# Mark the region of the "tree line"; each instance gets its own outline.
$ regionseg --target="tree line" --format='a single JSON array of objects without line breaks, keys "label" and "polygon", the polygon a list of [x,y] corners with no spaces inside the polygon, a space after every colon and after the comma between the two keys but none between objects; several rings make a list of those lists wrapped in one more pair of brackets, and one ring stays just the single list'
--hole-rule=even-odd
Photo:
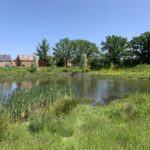
[{"label": "tree line", "polygon": [[139,36],[131,38],[133,39],[129,41],[128,40],[128,39],[121,36],[115,35],[107,36],[104,41],[101,42],[100,47],[98,47],[95,43],[85,40],[78,39],[76,40],[71,40],[67,38],[62,39],[55,44],[55,47],[51,48],[53,49],[53,55],[49,55],[50,47],[50,46],[46,39],[43,39],[41,43],[40,42],[36,48],[36,54],[41,60],[45,62],[44,65],[47,66],[57,65],[58,66],[84,66],[88,66],[93,69],[108,68],[113,66],[118,67],[132,67],[139,64],[150,64],[150,32],[146,32],[144,33],[143,33]]}]

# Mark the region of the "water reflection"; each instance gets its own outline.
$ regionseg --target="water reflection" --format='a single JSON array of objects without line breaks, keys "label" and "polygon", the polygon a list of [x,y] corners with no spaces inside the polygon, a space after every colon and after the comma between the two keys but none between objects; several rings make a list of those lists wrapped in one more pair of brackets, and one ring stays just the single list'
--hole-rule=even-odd
[{"label": "water reflection", "polygon": [[7,98],[16,88],[27,90],[31,88],[35,85],[40,85],[41,87],[47,85],[53,86],[57,84],[61,85],[65,87],[66,86],[71,88],[74,96],[79,98],[83,98],[94,99],[97,101],[94,103],[107,103],[112,100],[116,98],[121,97],[129,93],[133,93],[137,91],[140,92],[145,92],[150,91],[150,80],[135,80],[109,79],[103,79],[96,77],[84,77],[80,76],[82,77],[51,77],[47,79],[35,80],[27,80],[29,81],[24,80],[19,82],[8,82],[0,83],[0,96]]}]

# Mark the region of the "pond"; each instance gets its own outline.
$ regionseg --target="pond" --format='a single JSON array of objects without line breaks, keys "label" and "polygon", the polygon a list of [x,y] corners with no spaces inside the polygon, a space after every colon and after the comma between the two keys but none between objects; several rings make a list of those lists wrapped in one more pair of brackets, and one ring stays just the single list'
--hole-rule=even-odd
[{"label": "pond", "polygon": [[150,80],[136,80],[130,79],[112,78],[91,77],[81,76],[76,77],[64,76],[58,77],[60,76],[56,77],[51,77],[43,79],[33,80],[11,81],[13,82],[0,82],[0,96],[3,97],[7,98],[15,89],[19,88],[25,90],[27,90],[31,88],[36,85],[44,86],[45,85],[49,85],[53,86],[57,84],[59,84],[65,87],[65,86],[70,87],[74,96],[78,98],[82,98],[91,99],[95,100],[93,104],[102,103],[100,104],[105,104],[117,98],[120,98],[128,94],[138,92],[149,92],[150,90]]}]

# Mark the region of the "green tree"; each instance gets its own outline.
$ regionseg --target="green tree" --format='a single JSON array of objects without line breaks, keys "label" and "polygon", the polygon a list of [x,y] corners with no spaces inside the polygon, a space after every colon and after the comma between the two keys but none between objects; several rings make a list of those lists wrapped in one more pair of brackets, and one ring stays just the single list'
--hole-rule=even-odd
[{"label": "green tree", "polygon": [[135,37],[133,38],[130,43],[132,48],[132,50],[138,62],[138,63],[143,64],[150,64],[150,32],[146,32],[140,35],[141,36]]},{"label": "green tree", "polygon": [[97,69],[108,68],[112,65],[111,64],[109,57],[108,58],[107,54],[103,54],[100,50],[100,52],[96,54],[95,55],[91,63],[91,69]]},{"label": "green tree", "polygon": [[38,61],[36,56],[34,56],[32,65],[31,66],[31,72],[36,72],[37,70],[38,65]]},{"label": "green tree", "polygon": [[47,64],[48,53],[50,49],[50,47],[46,39],[44,38],[41,43],[40,42],[36,48],[36,54],[39,58],[40,59],[46,62],[44,63]]},{"label": "green tree", "polygon": [[61,66],[63,65],[67,67],[68,66],[68,62],[71,61],[72,49],[71,40],[70,42],[69,38],[63,38],[65,39],[61,39],[58,43],[56,43],[55,48],[53,48],[54,53],[53,53],[55,61],[56,59],[57,64]]},{"label": "green tree", "polygon": [[74,65],[80,65],[80,64],[82,60],[82,56],[86,54],[87,59],[87,63],[89,67],[91,64],[91,62],[95,54],[96,53],[98,52],[98,48],[95,43],[90,42],[85,40],[73,40],[72,43],[72,57]]},{"label": "green tree", "polygon": [[46,65],[47,66],[52,66],[53,64],[53,56],[47,56]]},{"label": "green tree", "polygon": [[106,41],[103,41],[101,42],[102,48],[103,51],[106,52],[107,55],[110,60],[111,63],[116,66],[120,65],[121,58],[122,58],[126,51],[129,47],[129,45],[127,39],[120,36],[112,35],[113,36],[108,36],[106,37]]},{"label": "green tree", "polygon": [[82,70],[82,72],[84,72],[84,68],[88,66],[87,61],[87,55],[86,54],[82,54],[80,63],[80,67]]}]

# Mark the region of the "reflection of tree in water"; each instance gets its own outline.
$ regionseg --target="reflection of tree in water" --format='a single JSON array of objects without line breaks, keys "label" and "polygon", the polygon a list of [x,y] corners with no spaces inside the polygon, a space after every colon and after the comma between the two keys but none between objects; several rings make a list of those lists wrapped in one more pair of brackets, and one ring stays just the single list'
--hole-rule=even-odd
[{"label": "reflection of tree in water", "polygon": [[6,98],[17,88],[25,90],[31,89],[32,87],[36,85],[41,85],[39,86],[43,87],[48,85],[53,87],[58,86],[66,88],[66,89],[71,88],[73,95],[79,98],[85,98],[96,99],[98,103],[103,103],[108,102],[119,97],[121,97],[127,94],[128,93],[133,93],[137,91],[140,92],[145,92],[150,91],[150,81],[148,80],[133,80],[127,79],[129,80],[115,79],[104,79],[96,77],[87,77],[83,76],[71,77],[70,76],[56,77],[51,77],[38,80],[23,80],[16,83],[17,82],[8,82],[0,83],[0,97]]},{"label": "reflection of tree in water", "polygon": [[92,80],[91,78],[85,77],[73,77],[71,80],[72,89],[74,94],[78,97],[83,98],[90,98],[91,92],[92,88],[91,90],[92,85],[91,87]]},{"label": "reflection of tree in water", "polygon": [[30,89],[34,86],[39,84],[39,80],[23,80],[18,82],[17,83],[17,87],[22,90],[26,90]]}]

